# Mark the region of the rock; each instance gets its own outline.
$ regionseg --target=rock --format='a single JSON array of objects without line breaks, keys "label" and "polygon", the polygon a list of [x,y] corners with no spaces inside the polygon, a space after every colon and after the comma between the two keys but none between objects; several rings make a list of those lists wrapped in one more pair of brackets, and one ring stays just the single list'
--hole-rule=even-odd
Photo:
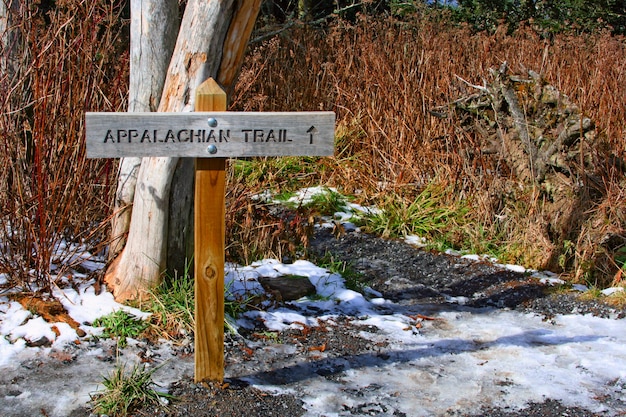
[{"label": "rock", "polygon": [[259,278],[259,281],[265,290],[273,294],[282,301],[289,301],[296,300],[303,297],[315,294],[316,290],[308,278],[308,277],[296,275],[288,275],[271,278],[272,277],[263,277]]},{"label": "rock", "polygon": [[30,340],[26,339],[26,342],[27,346],[32,347],[50,346],[52,343],[47,337],[43,336],[38,339],[34,340]]}]

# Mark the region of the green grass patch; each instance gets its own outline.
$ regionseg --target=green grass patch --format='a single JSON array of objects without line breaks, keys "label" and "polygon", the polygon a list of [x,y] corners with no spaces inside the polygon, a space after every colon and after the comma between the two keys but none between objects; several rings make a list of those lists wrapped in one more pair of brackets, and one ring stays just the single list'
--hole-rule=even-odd
[{"label": "green grass patch", "polygon": [[312,202],[308,205],[311,207],[322,215],[333,215],[337,212],[344,211],[348,201],[347,197],[333,190],[326,188],[324,192],[316,194],[312,196]]},{"label": "green grass patch", "polygon": [[623,308],[626,304],[626,289],[622,289],[621,291],[617,291],[609,296],[607,298],[608,303],[616,307]]},{"label": "green grass patch", "polygon": [[253,337],[257,339],[267,340],[273,343],[277,344],[281,344],[283,343],[280,337],[280,333],[275,331],[263,331],[261,332],[257,332],[252,334],[252,338]]},{"label": "green grass patch", "polygon": [[125,347],[127,344],[127,338],[136,338],[144,332],[148,328],[149,323],[136,317],[123,310],[118,310],[110,314],[96,319],[93,324],[96,327],[104,327],[102,337],[107,338],[117,338],[119,347]]},{"label": "green grass patch", "polygon": [[326,269],[332,273],[340,274],[344,280],[344,284],[346,288],[363,294],[365,289],[366,285],[363,279],[363,274],[355,269],[352,263],[336,259],[329,253],[327,253],[323,256],[313,261],[319,266]]},{"label": "green grass patch", "polygon": [[463,201],[452,204],[446,203],[447,191],[436,185],[430,184],[412,200],[403,199],[399,196],[393,196],[382,202],[379,212],[365,217],[365,226],[368,231],[379,235],[385,238],[394,237],[403,237],[409,235],[416,235],[424,237],[430,240],[443,235],[444,231],[454,225],[462,225],[464,217],[470,209]]},{"label": "green grass patch", "polygon": [[152,328],[162,337],[173,339],[193,333],[195,325],[194,309],[195,291],[194,281],[190,273],[193,263],[189,262],[182,276],[166,277],[158,287],[151,292],[150,300],[144,308],[152,313],[151,324]]},{"label": "green grass patch", "polygon": [[[191,334],[195,331],[195,284],[190,272],[194,262],[190,262],[182,277],[166,277],[161,284],[152,292],[149,303],[141,307],[152,313],[151,328],[161,337],[176,339]],[[254,297],[232,293],[232,281],[224,287],[224,306],[225,318],[224,325],[227,330],[236,333],[236,326],[235,319],[249,308],[250,304]]]},{"label": "green grass patch", "polygon": [[103,389],[91,395],[91,402],[93,410],[97,414],[117,417],[118,416],[126,416],[145,406],[152,405],[163,407],[164,405],[161,399],[173,399],[174,397],[168,394],[156,391],[153,387],[155,385],[152,381],[152,375],[158,368],[148,370],[142,365],[135,365],[128,371],[124,365],[118,365],[112,372],[110,376],[104,378],[103,384]]},{"label": "green grass patch", "polygon": [[280,158],[263,158],[237,159],[232,162],[233,173],[236,181],[244,183],[248,187],[252,189],[267,189],[284,191],[295,190],[308,180],[315,175],[318,170],[317,162],[320,158],[310,157],[284,157]]},{"label": "green grass patch", "polygon": [[[273,200],[277,201],[281,203],[289,206],[290,205],[289,200],[297,194],[293,191],[284,191],[276,193],[273,197]],[[292,203],[291,207],[294,208],[298,205]]]},{"label": "green grass patch", "polygon": [[326,215],[331,216],[340,211],[345,211],[347,203],[350,200],[345,196],[334,190],[327,187],[322,187],[319,192],[313,194],[309,197],[305,197],[301,199],[296,198],[298,194],[294,191],[283,191],[274,195],[274,200],[279,202],[289,208],[294,210],[303,207],[314,212],[319,215]]},{"label": "green grass patch", "polygon": [[580,297],[583,299],[590,300],[594,300],[603,297],[602,290],[601,288],[595,285],[588,285],[588,290],[583,292]]},{"label": "green grass patch", "polygon": [[503,261],[508,258],[505,252],[507,248],[504,242],[506,242],[506,237],[503,232],[493,229],[497,228],[488,228],[477,220],[471,221],[463,219],[461,225],[454,223],[450,225],[450,229],[446,232],[442,240],[442,245],[446,245],[445,249],[449,248],[460,249],[464,252],[490,256],[499,260]]}]

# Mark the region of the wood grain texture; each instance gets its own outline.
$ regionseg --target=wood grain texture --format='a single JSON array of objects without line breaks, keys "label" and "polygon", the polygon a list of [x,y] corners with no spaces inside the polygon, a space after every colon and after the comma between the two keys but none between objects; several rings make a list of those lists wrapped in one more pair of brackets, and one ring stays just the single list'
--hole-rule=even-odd
[{"label": "wood grain texture", "polygon": [[228,93],[232,91],[236,78],[241,66],[248,42],[247,42],[254,27],[262,2],[261,0],[248,0],[244,2],[240,2],[235,12],[225,39],[222,59],[218,75],[218,81],[220,85],[224,86]]},{"label": "wood grain texture", "polygon": [[[224,263],[225,241],[225,158],[197,158],[196,162],[195,179],[194,239],[195,251],[195,378],[196,382],[206,380],[223,381],[224,375]],[[226,95],[213,79],[209,79],[198,88],[196,95],[196,108],[201,111],[226,110]]]},{"label": "wood grain texture", "polygon": [[[91,158],[141,156],[208,157],[301,156],[331,156],[334,150],[334,136],[335,116],[334,112],[231,112],[159,113],[86,113],[87,143],[87,156]],[[217,153],[209,154],[206,148],[213,143],[217,149]],[[214,118],[218,124],[212,128],[208,123],[208,118]]]},{"label": "wood grain texture", "polygon": [[[140,298],[147,295],[152,288],[159,284],[166,265],[169,224],[176,214],[169,211],[170,190],[174,173],[179,161],[174,155],[144,158],[138,172],[129,230],[125,247],[105,273],[105,281],[113,291],[117,302]],[[195,92],[200,84],[210,76],[215,76],[220,66],[224,40],[238,2],[231,0],[208,1],[204,0],[189,0],[187,3],[163,88],[157,112],[177,112],[185,110],[189,112],[194,109]]]}]

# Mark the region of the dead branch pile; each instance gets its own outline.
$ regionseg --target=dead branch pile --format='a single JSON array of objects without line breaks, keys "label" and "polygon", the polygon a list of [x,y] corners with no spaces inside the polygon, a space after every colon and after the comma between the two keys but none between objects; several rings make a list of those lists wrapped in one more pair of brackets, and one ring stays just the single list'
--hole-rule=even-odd
[{"label": "dead branch pile", "polygon": [[453,102],[457,111],[465,114],[461,117],[463,125],[472,129],[479,135],[485,147],[482,153],[496,153],[505,159],[518,180],[525,182],[534,182],[539,185],[550,181],[549,177],[558,171],[570,178],[576,176],[581,158],[584,144],[590,145],[595,136],[594,123],[588,118],[583,116],[578,107],[551,85],[542,80],[539,74],[530,70],[527,78],[508,74],[506,62],[500,69],[491,71],[494,80],[487,86],[473,86],[478,92]]},{"label": "dead branch pile", "polygon": [[[599,179],[607,166],[605,158],[598,155],[597,133],[593,121],[582,113],[578,106],[534,71],[527,71],[526,76],[510,75],[506,63],[498,69],[491,70],[492,81],[481,86],[472,85],[462,80],[474,93],[454,101],[450,109],[458,119],[462,127],[481,148],[473,150],[473,157],[479,155],[495,159],[495,164],[502,167],[514,182],[523,188],[533,190],[536,204],[531,204],[528,214],[533,223],[531,240],[551,243],[552,250],[545,254],[542,263],[545,268],[565,268],[565,262],[579,262],[575,253],[565,254],[563,248],[570,244],[575,248],[582,238],[581,230],[585,230],[593,209],[607,193]],[[607,240],[606,236],[597,235],[593,240]],[[599,233],[607,234],[608,229]]]}]

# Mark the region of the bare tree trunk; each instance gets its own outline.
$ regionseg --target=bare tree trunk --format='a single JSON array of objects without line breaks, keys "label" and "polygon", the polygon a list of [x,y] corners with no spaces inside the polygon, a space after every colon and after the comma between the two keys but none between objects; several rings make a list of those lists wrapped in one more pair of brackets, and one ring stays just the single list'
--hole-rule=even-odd
[{"label": "bare tree trunk", "polygon": [[[20,28],[11,27],[15,24],[14,19],[18,19],[19,14],[23,13],[26,4],[21,5],[17,0],[0,0],[0,84],[4,90],[4,94],[8,94],[10,90],[17,82],[20,72],[19,54],[22,53]],[[10,100],[10,97],[5,97],[6,100]],[[28,64],[24,63],[25,67]]]},{"label": "bare tree trunk", "polygon": [[[157,110],[171,56],[175,45],[179,25],[178,4],[177,0],[131,0],[131,32],[129,98],[128,112],[148,112]],[[114,206],[114,216],[112,220],[111,244],[109,250],[109,258],[113,259],[124,247],[130,224],[133,200],[141,158],[129,158],[121,159],[118,174],[118,183]]]},{"label": "bare tree trunk", "polygon": [[[222,62],[229,62],[223,73],[236,74],[231,68],[238,68],[255,19],[260,7],[260,0],[237,2],[233,0],[190,0],[186,8],[178,38],[168,71],[158,111],[163,112],[193,111],[195,96],[194,91],[205,79],[212,77],[220,80],[218,73]],[[159,283],[161,274],[165,270],[171,180],[179,158],[145,158],[139,170],[128,238],[125,248],[106,273],[105,280],[114,290],[115,297],[120,301],[139,297],[148,289]],[[232,79],[223,80],[232,83],[235,78],[231,75]]]},{"label": "bare tree trunk", "polygon": [[7,62],[8,57],[9,47],[11,43],[10,38],[10,33],[8,30],[10,27],[10,18],[11,0],[0,0],[0,53],[1,51],[0,60],[0,68],[3,72],[1,73],[6,74]]},{"label": "bare tree trunk", "polygon": [[179,158],[173,174],[170,195],[166,256],[166,272],[171,276],[183,276],[193,258],[194,248],[193,236],[194,182],[195,163],[193,158]]},{"label": "bare tree trunk", "polygon": [[0,60],[0,68],[5,75],[6,63],[7,58],[6,56],[7,48],[10,42],[9,35],[7,30],[10,26],[9,19],[9,15],[10,5],[6,3],[10,0],[0,0],[0,53],[1,51]]}]

